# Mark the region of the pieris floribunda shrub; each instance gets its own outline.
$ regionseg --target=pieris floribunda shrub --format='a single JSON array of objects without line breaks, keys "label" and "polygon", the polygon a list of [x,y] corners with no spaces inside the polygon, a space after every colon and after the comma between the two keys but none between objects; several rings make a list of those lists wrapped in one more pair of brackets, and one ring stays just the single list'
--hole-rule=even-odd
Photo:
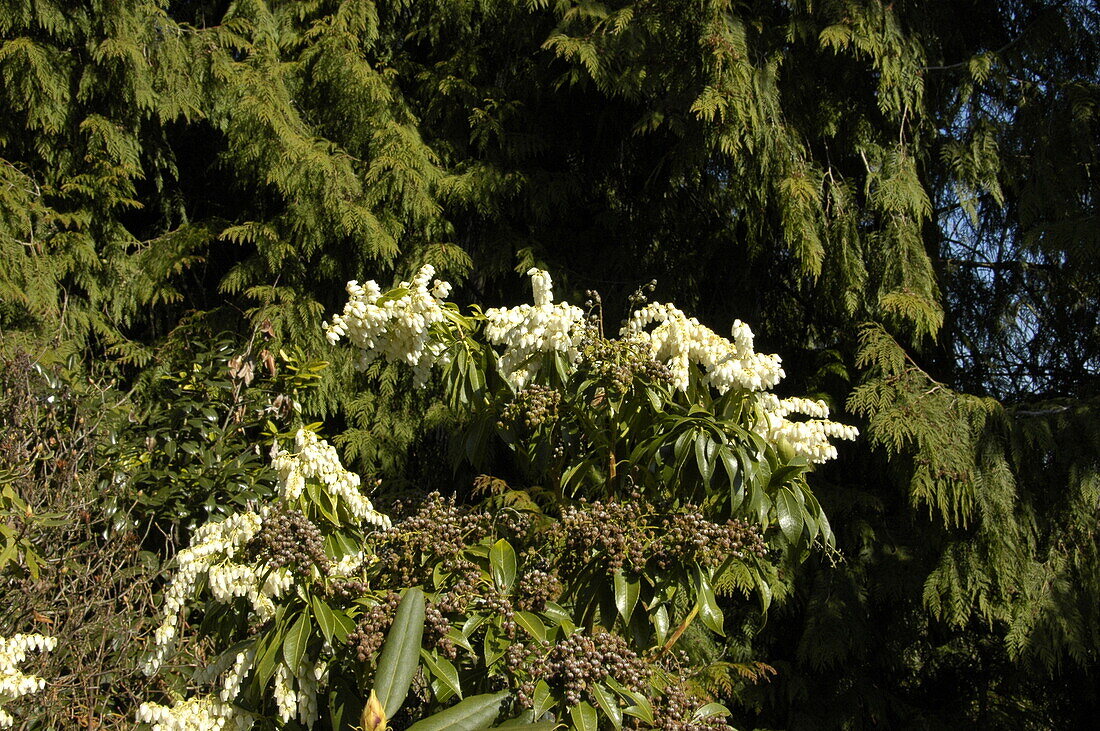
[{"label": "pieris floribunda shrub", "polygon": [[[159,729],[344,726],[357,721],[371,728],[444,728],[433,714],[452,706],[471,719],[459,728],[486,728],[505,718],[529,725],[552,720],[585,730],[601,727],[725,728],[726,710],[692,679],[709,658],[682,653],[682,637],[726,633],[719,581],[758,596],[765,611],[775,591],[779,565],[832,542],[831,530],[805,478],[815,465],[836,456],[830,439],[855,437],[855,429],[830,421],[825,403],[770,394],[783,375],[778,356],[755,353],[750,328],[738,322],[727,340],[670,305],[646,305],[632,314],[617,337],[604,336],[598,313],[553,300],[550,275],[533,269],[534,304],[461,313],[447,298],[450,288],[428,267],[387,293],[373,282],[348,284],[349,303],[325,328],[330,341],[350,340],[363,366],[378,358],[408,365],[417,386],[437,387],[463,424],[456,453],[487,468],[493,439],[504,446],[523,485],[482,477],[474,487],[482,502],[468,506],[436,494],[392,508],[390,517],[375,511],[359,477],[343,469],[334,449],[308,427],[273,448],[274,497],[196,530],[190,548],[180,553],[146,671],[153,673],[170,660],[177,644],[207,634],[223,652],[174,703],[143,705],[138,717]],[[403,708],[382,674],[391,666],[378,655],[398,637],[414,642],[412,686]],[[398,611],[414,587],[424,604],[414,620]],[[359,715],[373,687],[388,700]]]},{"label": "pieris floribunda shrub", "polygon": [[15,718],[4,709],[5,704],[21,697],[42,690],[47,682],[42,678],[25,674],[19,670],[18,666],[25,661],[30,651],[52,651],[56,645],[56,638],[35,634],[18,634],[8,638],[0,637],[0,727],[6,728],[14,725]]}]

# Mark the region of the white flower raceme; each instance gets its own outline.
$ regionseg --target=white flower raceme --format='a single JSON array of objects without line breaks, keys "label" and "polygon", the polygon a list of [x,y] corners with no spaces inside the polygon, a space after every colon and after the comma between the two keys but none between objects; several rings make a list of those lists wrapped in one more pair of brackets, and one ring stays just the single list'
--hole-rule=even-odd
[{"label": "white flower raceme", "polygon": [[755,353],[751,329],[739,320],[734,321],[731,341],[718,335],[694,318],[689,318],[673,304],[652,303],[633,312],[622,330],[622,337],[636,337],[648,341],[654,358],[666,364],[672,372],[674,386],[682,391],[688,389],[690,366],[694,364],[704,369],[704,382],[722,393],[737,388],[753,391],[762,391],[774,387],[784,376],[779,356]]},{"label": "white flower raceme", "polygon": [[[756,431],[770,442],[787,442],[796,455],[802,456],[811,462],[822,463],[838,456],[836,448],[829,442],[829,438],[853,440],[858,436],[858,430],[854,427],[827,420],[830,412],[825,402],[795,397],[781,400],[772,393],[760,395],[760,403],[764,416],[762,423],[757,424]],[[800,414],[811,418],[807,420],[793,421],[786,418],[791,414]]]},{"label": "white flower raceme", "polygon": [[5,703],[26,695],[43,690],[46,684],[43,678],[22,673],[17,666],[25,661],[28,653],[32,651],[52,651],[56,646],[56,638],[35,634],[17,634],[9,638],[0,637],[0,727],[8,728],[14,725],[14,719],[3,707]]},{"label": "white flower raceme", "polygon": [[278,450],[274,453],[273,464],[279,475],[280,497],[285,500],[297,500],[305,488],[306,480],[316,480],[336,503],[345,505],[352,516],[361,521],[385,528],[390,527],[390,518],[375,510],[370,500],[360,492],[361,479],[358,475],[347,470],[342,466],[336,449],[309,430],[299,428],[295,440],[297,452]]},{"label": "white flower raceme", "polygon": [[231,704],[219,699],[202,697],[177,701],[171,707],[153,703],[144,703],[138,708],[137,721],[151,724],[153,731],[244,731],[253,728],[254,720],[252,714],[239,710]]},{"label": "white flower raceme", "polygon": [[[784,376],[779,356],[755,353],[752,332],[747,325],[738,320],[732,326],[732,341],[721,337],[671,304],[653,303],[634,312],[622,331],[622,337],[638,337],[648,342],[654,358],[667,364],[672,372],[674,387],[683,390],[688,388],[691,366],[699,366],[703,371],[703,382],[723,394],[734,388],[758,393],[764,417],[755,430],[772,443],[786,440],[797,454],[817,464],[837,457],[837,449],[828,442],[830,438],[855,439],[859,432],[855,428],[828,420],[829,411],[825,402],[796,397],[782,400],[766,391],[776,385]],[[807,420],[794,421],[787,418],[791,413],[812,417]]]},{"label": "white flower raceme", "polygon": [[541,363],[540,355],[557,351],[564,354],[571,363],[579,358],[579,345],[584,335],[582,309],[564,302],[553,304],[552,283],[549,273],[533,267],[526,273],[531,277],[534,303],[511,308],[491,308],[485,312],[486,319],[485,336],[490,343],[506,346],[500,361],[500,370],[515,389],[522,389],[537,372]]},{"label": "white flower raceme", "polygon": [[449,283],[432,279],[436,270],[430,265],[425,265],[410,282],[400,282],[397,295],[384,297],[380,287],[372,280],[362,285],[355,281],[347,282],[349,298],[342,313],[334,316],[331,323],[324,325],[327,339],[334,344],[344,336],[361,351],[357,365],[362,370],[381,354],[389,362],[403,362],[412,367],[417,385],[425,383],[433,365],[446,357],[444,345],[432,337],[431,326],[444,320],[442,305],[451,288]]},{"label": "white flower raceme", "polygon": [[283,578],[285,568],[269,572],[267,566],[257,563],[241,563],[234,559],[262,527],[263,513],[249,512],[234,514],[222,522],[209,522],[195,531],[191,545],[177,554],[177,571],[165,592],[162,623],[154,633],[154,649],[144,668],[145,674],[152,675],[157,671],[170,650],[177,635],[180,615],[200,580],[207,578],[211,593],[220,601],[228,601],[235,597],[248,597],[257,613],[262,617],[270,616],[274,609],[272,598],[281,594],[289,585],[289,579]]},{"label": "white flower raceme", "polygon": [[280,663],[274,674],[274,695],[276,702],[279,719],[285,723],[293,719],[296,714],[298,703],[298,697],[291,685],[291,673],[285,664]]}]

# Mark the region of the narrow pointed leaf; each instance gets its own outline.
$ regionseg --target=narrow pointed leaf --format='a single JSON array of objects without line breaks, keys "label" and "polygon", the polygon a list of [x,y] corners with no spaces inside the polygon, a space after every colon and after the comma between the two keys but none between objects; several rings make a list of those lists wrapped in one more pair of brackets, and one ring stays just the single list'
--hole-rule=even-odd
[{"label": "narrow pointed leaf", "polygon": [[517,569],[517,561],[515,551],[505,539],[501,539],[495,543],[490,551],[490,564],[494,582],[497,588],[503,592],[507,592],[514,581]]},{"label": "narrow pointed leaf", "polygon": [[449,688],[456,695],[461,699],[462,694],[459,676],[456,668],[449,660],[443,657],[436,657],[422,648],[420,649],[421,657],[431,673],[436,678]]},{"label": "narrow pointed leaf", "polygon": [[614,594],[616,609],[625,622],[629,621],[638,600],[640,589],[640,582],[637,578],[628,579],[621,570],[614,573]]},{"label": "narrow pointed leaf", "polygon": [[598,725],[598,715],[594,707],[586,702],[582,702],[570,708],[570,716],[577,731],[597,731]]},{"label": "narrow pointed leaf", "polygon": [[778,492],[776,503],[777,516],[780,527],[783,533],[792,544],[797,542],[802,532],[802,511],[797,500],[787,487],[781,487]]},{"label": "narrow pointed leaf", "polygon": [[519,624],[535,639],[541,642],[546,640],[546,628],[541,619],[536,615],[530,612],[522,611],[517,611],[514,615],[515,621]]},{"label": "narrow pointed leaf", "polygon": [[701,569],[696,574],[696,599],[700,607],[700,618],[707,627],[720,635],[724,636],[724,616],[716,601],[713,589],[708,579]]},{"label": "narrow pointed leaf", "polygon": [[508,695],[507,691],[491,694],[484,694],[470,697],[451,707],[419,721],[408,727],[407,731],[478,731],[489,727],[498,715],[501,703]]},{"label": "narrow pointed leaf", "polygon": [[709,703],[696,709],[693,715],[693,721],[699,721],[716,716],[727,716],[731,713],[727,707],[719,703]]},{"label": "narrow pointed leaf", "polygon": [[331,644],[337,627],[336,620],[331,609],[326,602],[319,597],[315,595],[312,599],[313,614],[324,638],[327,643]]},{"label": "narrow pointed leaf", "polygon": [[616,729],[622,728],[622,721],[623,713],[616,697],[611,691],[601,684],[596,684],[590,687],[590,688],[600,708]]},{"label": "narrow pointed leaf", "polygon": [[373,688],[384,708],[387,718],[392,718],[401,707],[419,663],[421,643],[424,625],[424,595],[420,588],[412,588],[407,590],[397,610],[379,657]]},{"label": "narrow pointed leaf", "polygon": [[668,636],[670,625],[670,621],[667,609],[665,605],[661,604],[656,611],[651,613],[651,620],[657,636],[658,643],[663,645]]},{"label": "narrow pointed leaf", "polygon": [[311,630],[311,625],[307,611],[303,611],[287,633],[283,641],[283,656],[285,664],[294,673],[298,673],[301,661],[305,653]]}]

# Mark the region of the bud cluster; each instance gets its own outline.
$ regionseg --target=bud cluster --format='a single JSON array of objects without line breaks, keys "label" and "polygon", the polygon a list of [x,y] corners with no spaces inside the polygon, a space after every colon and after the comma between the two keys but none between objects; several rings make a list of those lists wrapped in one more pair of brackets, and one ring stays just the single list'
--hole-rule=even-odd
[{"label": "bud cluster", "polygon": [[524,707],[531,707],[535,683],[542,679],[559,692],[567,705],[572,706],[584,701],[597,703],[592,687],[610,677],[630,689],[640,691],[647,685],[650,671],[648,664],[633,651],[626,640],[615,634],[598,627],[589,634],[580,629],[552,647],[544,642],[528,646],[518,643],[511,646],[504,660],[511,673],[525,670],[531,675],[520,685],[516,697]]},{"label": "bud cluster", "polygon": [[552,423],[558,419],[558,409],[561,399],[561,394],[556,389],[538,384],[532,384],[517,392],[513,400],[502,410],[498,427],[502,429],[511,424],[522,424],[528,429],[534,429],[545,423]]},{"label": "bud cluster", "polygon": [[347,643],[354,649],[357,659],[361,662],[368,662],[381,647],[385,639],[386,632],[392,623],[395,612],[400,602],[400,595],[395,592],[388,592],[380,602],[370,607],[360,616],[355,630],[348,634]]},{"label": "bud cluster", "polygon": [[501,537],[507,538],[511,543],[526,543],[535,528],[535,520],[530,513],[510,508],[506,508],[499,511],[493,516],[496,532]]},{"label": "bud cluster", "polygon": [[[455,659],[458,649],[448,634],[452,626],[452,619],[462,619],[469,615],[471,604],[476,601],[482,602],[479,592],[483,590],[482,571],[477,564],[461,556],[457,556],[438,563],[441,574],[447,577],[446,584],[433,599],[427,603],[425,610],[425,647],[434,648],[450,659]],[[491,614],[503,613],[497,604],[482,605]],[[509,604],[507,608],[509,620],[514,613]]]},{"label": "bud cluster", "polygon": [[[416,586],[424,583],[430,578],[436,563],[456,558],[465,547],[488,535],[491,524],[491,516],[485,513],[475,513],[458,507],[453,496],[445,500],[438,492],[432,492],[413,513],[379,535],[375,548],[380,564],[393,568],[384,575],[388,583],[394,586]],[[426,556],[434,557],[431,561],[423,561]]]},{"label": "bud cluster", "polygon": [[674,514],[662,520],[661,525],[662,534],[653,549],[654,561],[659,569],[665,570],[676,563],[696,563],[713,569],[728,556],[744,559],[753,556],[763,559],[767,554],[767,549],[758,527],[740,519],[732,519],[723,525],[708,521],[698,509],[690,506],[687,512]]},{"label": "bud cluster", "polygon": [[662,572],[676,565],[697,564],[713,568],[730,556],[743,560],[751,557],[764,558],[767,554],[767,547],[758,527],[742,519],[732,519],[723,524],[708,521],[697,506],[689,504],[677,512],[660,517],[655,507],[635,494],[630,500],[586,503],[583,499],[578,505],[563,508],[559,522],[550,529],[549,540],[561,550],[560,565],[563,574],[574,575],[596,556],[609,573],[622,570],[631,573],[641,573],[650,561]]},{"label": "bud cluster", "polygon": [[264,522],[258,534],[253,538],[250,548],[253,555],[275,568],[287,567],[292,573],[308,583],[312,577],[312,570],[315,566],[322,577],[330,572],[331,563],[324,549],[322,537],[318,528],[299,510],[289,509],[271,513]]},{"label": "bud cluster", "polygon": [[599,336],[590,328],[589,335],[581,344],[581,359],[580,368],[588,371],[595,380],[602,384],[612,396],[620,396],[628,392],[634,383],[638,381],[666,385],[672,385],[672,372],[668,366],[654,358],[648,341],[635,337],[626,337],[619,339],[610,339]]},{"label": "bud cluster", "polygon": [[541,612],[545,608],[547,601],[556,600],[561,594],[563,587],[558,577],[542,568],[529,567],[525,569],[519,580],[517,587],[517,608],[523,611]]},{"label": "bud cluster", "polygon": [[550,529],[550,540],[562,547],[561,567],[563,573],[574,575],[595,555],[600,555],[601,564],[611,572],[623,569],[637,571],[644,568],[647,558],[647,545],[652,537],[645,524],[645,504],[637,500],[587,503],[582,499],[579,505],[564,507],[559,522]]},{"label": "bud cluster", "polygon": [[367,584],[361,579],[351,577],[335,576],[330,578],[327,589],[329,596],[349,600],[363,596],[368,590]]},{"label": "bud cluster", "polygon": [[661,731],[734,731],[733,727],[727,723],[724,716],[712,716],[700,719],[695,718],[695,711],[700,703],[699,699],[688,692],[686,683],[682,681],[667,686],[659,696],[651,699],[655,722],[652,726],[646,725],[645,728],[657,729]]}]

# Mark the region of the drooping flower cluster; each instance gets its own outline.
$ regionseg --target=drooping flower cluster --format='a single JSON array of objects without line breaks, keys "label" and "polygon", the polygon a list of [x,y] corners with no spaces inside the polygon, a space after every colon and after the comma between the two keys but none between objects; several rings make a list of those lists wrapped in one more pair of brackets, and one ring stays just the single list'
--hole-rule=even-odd
[{"label": "drooping flower cluster", "polygon": [[761,391],[774,387],[784,376],[779,356],[758,353],[754,350],[752,329],[737,319],[732,326],[732,341],[718,335],[694,318],[689,318],[674,305],[666,303],[652,303],[633,312],[622,329],[622,336],[640,338],[648,341],[653,357],[668,366],[671,371],[673,386],[681,391],[688,388],[691,364],[696,364],[704,370],[704,382],[723,394],[734,388],[752,391]]},{"label": "drooping flower cluster", "polygon": [[444,320],[442,305],[452,288],[448,282],[432,279],[435,273],[434,267],[425,264],[410,282],[401,282],[395,290],[384,297],[378,284],[372,280],[362,285],[355,281],[347,282],[349,298],[342,314],[335,315],[330,323],[323,326],[328,340],[333,343],[346,336],[353,346],[360,350],[357,366],[362,370],[380,355],[390,362],[403,362],[412,367],[416,384],[421,385],[427,380],[432,366],[445,356],[443,344],[432,337],[431,326]]},{"label": "drooping flower cluster", "polygon": [[293,501],[301,497],[308,479],[316,480],[332,499],[334,504],[343,504],[356,520],[373,524],[381,528],[388,528],[390,524],[389,518],[375,510],[370,500],[360,492],[361,478],[343,467],[335,448],[309,430],[299,428],[295,440],[297,453],[279,449],[274,452],[273,464],[279,475],[279,493],[282,500]]},{"label": "drooping flower cluster", "polygon": [[563,353],[569,362],[575,362],[579,356],[579,346],[584,336],[584,314],[581,309],[566,302],[553,304],[552,282],[549,273],[533,267],[526,273],[531,277],[534,304],[524,304],[511,308],[493,308],[486,310],[485,336],[490,343],[504,346],[505,350],[500,359],[500,371],[516,390],[523,388],[537,372],[541,364],[541,355],[556,352]]},{"label": "drooping flower cluster", "polygon": [[317,695],[320,688],[327,680],[327,665],[323,662],[314,663],[304,659],[296,673],[291,671],[285,664],[279,664],[274,675],[274,695],[279,719],[286,724],[296,719],[300,721],[308,728],[312,728],[318,719]]},{"label": "drooping flower cluster", "polygon": [[[765,439],[774,442],[787,442],[796,455],[804,457],[811,462],[820,463],[836,458],[838,449],[829,442],[830,438],[852,440],[858,438],[858,430],[854,427],[828,420],[829,412],[828,406],[822,401],[794,397],[781,400],[772,393],[760,395],[760,402],[764,416],[763,421],[755,427]],[[787,418],[791,413],[812,417],[807,420],[793,421]]]},{"label": "drooping flower cluster", "polygon": [[224,521],[207,523],[195,531],[191,546],[177,554],[177,572],[164,594],[163,621],[154,634],[154,649],[144,668],[147,675],[154,674],[168,654],[178,633],[180,615],[199,582],[205,578],[212,594],[217,601],[226,602],[236,597],[248,597],[256,614],[262,618],[271,616],[275,610],[272,598],[280,595],[290,586],[290,573],[284,568],[268,571],[266,566],[256,563],[245,563],[235,560],[261,529],[263,519],[260,513],[249,511],[232,515]]},{"label": "drooping flower cluster", "polygon": [[32,651],[52,651],[56,646],[56,638],[35,634],[17,634],[9,638],[0,637],[0,727],[6,728],[14,725],[14,718],[2,707],[6,703],[28,694],[41,691],[45,688],[45,679],[22,673],[17,666],[25,661],[28,653]]},{"label": "drooping flower cluster", "polygon": [[152,703],[144,703],[138,708],[137,717],[138,722],[151,724],[153,731],[246,731],[253,727],[254,720],[252,714],[238,710],[236,706],[216,698],[202,697],[177,701],[171,706]]}]

